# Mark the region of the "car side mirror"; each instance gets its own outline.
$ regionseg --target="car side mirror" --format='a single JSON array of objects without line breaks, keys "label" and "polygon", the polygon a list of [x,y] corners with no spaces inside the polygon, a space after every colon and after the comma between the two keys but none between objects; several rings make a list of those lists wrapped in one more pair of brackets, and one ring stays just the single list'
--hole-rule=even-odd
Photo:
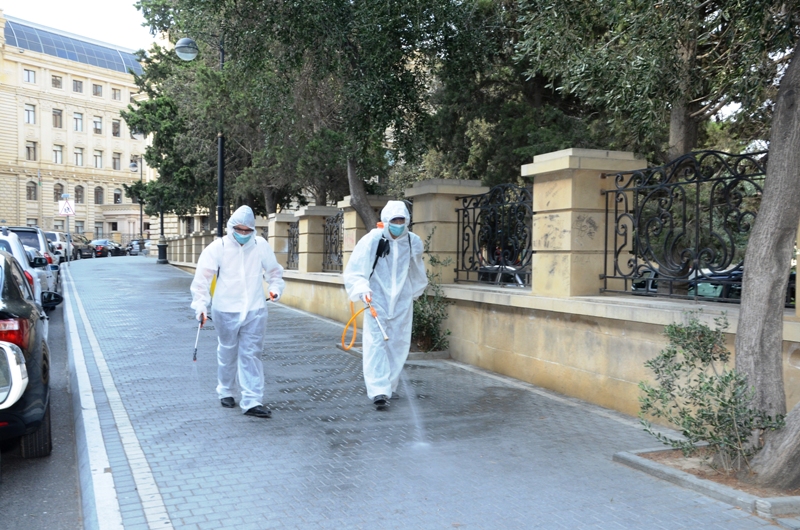
[{"label": "car side mirror", "polygon": [[54,308],[63,302],[63,296],[59,293],[48,291],[42,291],[42,304],[43,308],[48,309],[52,309]]},{"label": "car side mirror", "polygon": [[43,268],[48,266],[48,263],[46,258],[42,257],[34,257],[31,261],[31,263],[32,267],[37,268]]}]

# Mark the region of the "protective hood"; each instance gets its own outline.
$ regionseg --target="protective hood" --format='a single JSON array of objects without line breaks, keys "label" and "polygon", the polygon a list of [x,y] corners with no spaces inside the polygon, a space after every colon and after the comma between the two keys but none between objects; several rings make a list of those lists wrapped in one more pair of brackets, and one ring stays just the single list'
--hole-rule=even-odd
[{"label": "protective hood", "polygon": [[254,230],[255,230],[255,219],[253,211],[250,207],[245,205],[240,207],[232,214],[227,223],[227,233],[232,234],[234,231],[234,226],[240,225],[244,225]]},{"label": "protective hood", "polygon": [[381,212],[381,220],[384,226],[384,235],[387,239],[391,239],[392,237],[389,232],[389,225],[391,220],[402,216],[405,220],[405,229],[402,235],[404,235],[410,221],[410,215],[404,201],[389,201],[385,206]]}]

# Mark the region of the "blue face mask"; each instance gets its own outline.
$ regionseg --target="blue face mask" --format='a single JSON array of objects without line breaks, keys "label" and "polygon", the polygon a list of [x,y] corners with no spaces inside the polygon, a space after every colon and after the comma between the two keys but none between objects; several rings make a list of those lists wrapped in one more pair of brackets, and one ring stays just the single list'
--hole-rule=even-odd
[{"label": "blue face mask", "polygon": [[395,237],[400,237],[398,236],[402,235],[405,230],[405,225],[389,224],[389,231],[391,235]]},{"label": "blue face mask", "polygon": [[233,235],[237,242],[243,245],[248,242],[251,238],[253,234],[246,235],[242,235],[236,232],[233,232]]}]

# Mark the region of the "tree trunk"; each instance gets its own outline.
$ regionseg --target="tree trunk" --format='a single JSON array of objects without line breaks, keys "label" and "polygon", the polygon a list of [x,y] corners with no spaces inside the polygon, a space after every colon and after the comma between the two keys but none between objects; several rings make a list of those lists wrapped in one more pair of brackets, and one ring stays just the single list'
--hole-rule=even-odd
[{"label": "tree trunk", "polygon": [[216,231],[217,227],[216,212],[216,204],[214,204],[208,208],[209,213],[208,218],[209,218],[208,225],[210,230]]},{"label": "tree trunk", "polygon": [[[784,306],[793,249],[800,220],[800,98],[800,63],[795,55],[781,82],[770,135],[769,160],[761,204],[745,255],[742,299],[736,341],[736,370],[748,376],[748,381],[755,391],[752,406],[771,415],[784,414],[786,410],[782,368],[782,337]],[[756,456],[752,468],[756,474],[748,479],[767,485],[786,483],[800,484],[800,447],[798,443],[800,428],[800,412],[796,409],[788,416],[785,430],[767,433],[766,440],[770,449]]]},{"label": "tree trunk", "polygon": [[668,155],[670,160],[673,160],[692,151],[696,147],[698,132],[698,123],[690,117],[690,109],[685,101],[677,101],[673,103],[670,115],[669,148]]},{"label": "tree trunk", "polygon": [[315,204],[317,206],[327,206],[327,190],[322,186],[318,186],[314,188]]},{"label": "tree trunk", "polygon": [[369,203],[363,180],[358,177],[356,170],[356,161],[352,158],[348,158],[347,163],[347,173],[352,205],[361,218],[365,226],[369,230],[374,228],[380,219]]},{"label": "tree trunk", "polygon": [[272,214],[277,213],[277,208],[276,193],[274,189],[270,187],[265,188],[263,193],[265,204],[265,208],[268,215]]}]

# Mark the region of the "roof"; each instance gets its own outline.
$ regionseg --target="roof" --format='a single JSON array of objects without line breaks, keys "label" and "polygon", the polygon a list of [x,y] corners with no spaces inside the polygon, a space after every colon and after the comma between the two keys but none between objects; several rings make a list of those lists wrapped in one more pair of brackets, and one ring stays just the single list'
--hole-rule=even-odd
[{"label": "roof", "polygon": [[8,16],[5,16],[6,22],[4,30],[6,45],[12,46],[90,65],[126,73],[130,70],[137,74],[142,74],[142,68],[131,50],[89,39]]}]

